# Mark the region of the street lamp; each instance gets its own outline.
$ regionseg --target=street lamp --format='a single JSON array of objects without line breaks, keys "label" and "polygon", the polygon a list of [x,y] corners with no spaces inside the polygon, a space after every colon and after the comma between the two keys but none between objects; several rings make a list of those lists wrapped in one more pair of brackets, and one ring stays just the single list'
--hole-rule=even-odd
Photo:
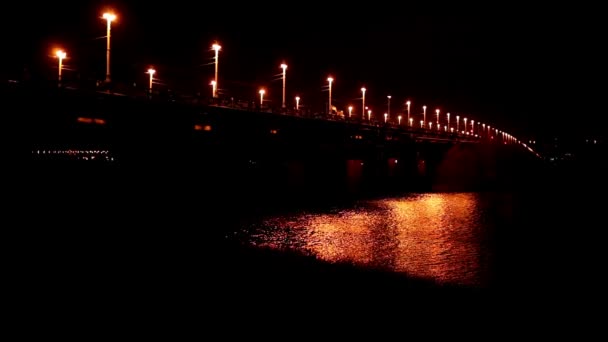
[{"label": "street lamp", "polygon": [[295,97],[296,101],[296,110],[299,110],[299,105],[300,97],[298,96]]},{"label": "street lamp", "polygon": [[149,90],[150,94],[152,93],[153,77],[154,73],[155,75],[156,70],[152,68],[149,68],[147,72],[149,75]]},{"label": "street lamp", "polygon": [[463,119],[464,123],[464,130],[466,133],[467,127],[467,119],[466,117]]},{"label": "street lamp", "polygon": [[398,124],[400,127],[402,117],[400,114],[398,117]]},{"label": "street lamp", "polygon": [[103,20],[104,18],[107,22],[107,38],[106,59],[106,82],[109,83],[111,79],[110,68],[110,50],[111,42],[110,44],[111,36],[111,22],[115,20],[116,19],[116,15],[112,13],[104,13],[103,16]]},{"label": "street lamp", "polygon": [[353,107],[351,106],[348,107],[349,115],[349,119],[352,115],[352,111]]},{"label": "street lamp", "polygon": [[390,115],[390,105],[391,95],[388,95],[387,98],[388,103],[387,107],[388,107],[387,115],[391,116]]},{"label": "street lamp", "polygon": [[447,113],[447,125],[449,128],[450,124],[450,113]]},{"label": "street lamp", "polygon": [[[221,50],[221,46],[219,44],[215,43],[212,46],[212,48],[215,52],[215,56],[214,60],[215,64],[215,76],[214,80],[216,85],[215,86],[217,90],[218,84],[218,74],[219,54],[219,50]],[[214,97],[217,97],[217,92],[218,91],[214,92]]]},{"label": "street lamp", "polygon": [[368,121],[371,121],[371,115],[372,111],[370,110],[368,110]]},{"label": "street lamp", "polygon": [[424,128],[424,120],[421,120],[420,123],[420,127],[423,128]]},{"label": "street lamp", "polygon": [[63,60],[66,56],[68,54],[62,50],[57,50],[56,52],[56,56],[58,59],[58,86],[61,87],[62,76]]},{"label": "street lamp", "polygon": [[[409,120],[410,122],[410,108],[411,101],[408,100],[406,103],[407,107],[408,122]],[[411,125],[411,121],[410,123],[410,127]]]},{"label": "street lamp", "polygon": [[440,110],[438,109],[436,109],[436,117],[437,115],[436,120],[438,126],[439,128],[439,116]]},{"label": "street lamp", "polygon": [[260,89],[259,91],[260,97],[260,108],[262,107],[263,103],[263,99],[265,92],[265,90],[264,89]]},{"label": "street lamp", "polygon": [[459,122],[460,118],[458,114],[456,117],[457,122],[457,126],[456,130],[458,134],[459,132]]},{"label": "street lamp", "polygon": [[471,120],[471,133],[474,134],[475,130],[474,131],[475,124],[474,126],[475,121],[473,120]]},{"label": "street lamp", "polygon": [[384,118],[385,124],[387,122],[388,114],[386,113],[384,113]]},{"label": "street lamp", "polygon": [[365,103],[365,98],[366,88],[362,87],[361,89],[362,93],[362,120],[365,114],[365,108],[366,110]]},{"label": "street lamp", "polygon": [[423,107],[423,121],[426,126],[426,110],[427,106],[425,104]]},{"label": "street lamp", "polygon": [[329,103],[328,107],[329,107],[328,113],[331,114],[332,106],[331,102],[332,100],[332,84],[334,79],[332,77],[328,77],[327,81],[329,82]]},{"label": "street lamp", "polygon": [[286,94],[286,72],[287,66],[284,62],[280,67],[283,69],[283,83],[282,102],[282,108],[286,108],[285,98]]},{"label": "street lamp", "polygon": [[413,118],[409,118],[408,122],[409,120],[409,126],[412,127],[413,125]]},{"label": "street lamp", "polygon": [[212,85],[212,97],[214,98],[216,97],[217,85],[216,81],[214,80],[212,80],[210,84]]}]

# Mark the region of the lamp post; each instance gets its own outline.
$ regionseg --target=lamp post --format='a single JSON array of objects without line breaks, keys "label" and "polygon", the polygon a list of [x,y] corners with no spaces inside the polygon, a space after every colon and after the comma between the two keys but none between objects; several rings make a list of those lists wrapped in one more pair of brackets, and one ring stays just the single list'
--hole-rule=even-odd
[{"label": "lamp post", "polygon": [[387,108],[388,106],[387,115],[390,116],[390,105],[391,95],[388,95],[387,98],[387,103],[388,101]]},{"label": "lamp post", "polygon": [[351,106],[348,107],[349,115],[349,119],[352,115],[352,111],[353,107]]},{"label": "lamp post", "polygon": [[409,120],[409,126],[412,127],[413,127],[413,118],[409,118],[408,122]]},{"label": "lamp post", "polygon": [[384,113],[384,119],[385,123],[387,123],[388,113]]},{"label": "lamp post", "polygon": [[329,82],[329,95],[328,110],[328,114],[331,114],[332,106],[332,84],[334,79],[332,77],[328,77],[327,81]]},{"label": "lamp post", "polygon": [[104,13],[103,16],[103,20],[104,18],[107,22],[107,35],[106,62],[106,82],[109,83],[111,79],[110,69],[110,65],[111,35],[111,22],[115,20],[116,19],[116,15],[112,13]]},{"label": "lamp post", "polygon": [[450,127],[450,113],[447,113],[447,126]]},{"label": "lamp post", "polygon": [[467,127],[467,119],[466,117],[463,119],[464,123],[464,130],[466,133]]},{"label": "lamp post", "polygon": [[372,111],[370,110],[368,110],[368,121],[371,121],[371,115]]},{"label": "lamp post", "polygon": [[152,68],[149,68],[147,72],[149,75],[149,90],[150,94],[152,93],[153,77],[154,73],[155,75],[156,70]]},{"label": "lamp post", "polygon": [[423,120],[425,126],[426,124],[426,110],[427,106],[425,104],[423,107]]},{"label": "lamp post", "polygon": [[[411,101],[408,100],[406,103],[407,107],[407,116],[409,122],[410,120],[410,109]],[[410,125],[411,127],[411,123],[410,121]]]},{"label": "lamp post", "polygon": [[362,120],[365,114],[365,98],[366,88],[364,87],[361,88],[362,94]]},{"label": "lamp post", "polygon": [[456,117],[457,122],[457,126],[456,131],[459,135],[460,132],[459,129],[459,122],[460,118],[458,114]]},{"label": "lamp post", "polygon": [[260,97],[260,108],[262,107],[263,103],[263,99],[265,92],[265,90],[264,89],[260,89],[259,91]]},{"label": "lamp post", "polygon": [[299,107],[300,97],[298,96],[295,97],[296,101],[296,110],[299,110]]},{"label": "lamp post", "polygon": [[214,97],[217,97],[218,79],[219,58],[219,50],[221,50],[221,46],[219,44],[215,43],[212,46],[212,48],[215,52],[214,65],[215,63],[215,75],[214,79],[215,83],[215,87],[216,91],[214,93]]},{"label": "lamp post", "polygon": [[400,114],[398,117],[398,124],[400,127],[402,117]]},{"label": "lamp post", "polygon": [[61,87],[62,76],[63,60],[66,56],[68,54],[62,50],[57,50],[56,53],[56,55],[58,59],[58,87]]},{"label": "lamp post", "polygon": [[438,109],[436,109],[436,122],[438,127],[440,127],[439,122],[439,116],[440,110]]},{"label": "lamp post", "polygon": [[286,94],[286,72],[287,66],[284,62],[280,67],[282,68],[283,72],[283,82],[282,101],[282,108],[286,108],[286,102],[285,104]]}]

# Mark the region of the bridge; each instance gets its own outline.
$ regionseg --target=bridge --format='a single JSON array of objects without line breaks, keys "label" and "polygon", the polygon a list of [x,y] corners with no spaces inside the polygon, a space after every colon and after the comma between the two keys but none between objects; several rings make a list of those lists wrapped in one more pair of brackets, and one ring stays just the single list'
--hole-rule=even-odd
[{"label": "bridge", "polygon": [[369,193],[411,190],[420,191],[436,190],[463,191],[485,189],[513,170],[513,161],[538,159],[536,154],[526,146],[503,134],[460,132],[416,127],[334,115],[238,108],[229,104],[193,103],[117,95],[106,92],[56,88],[12,86],[7,88],[12,108],[16,108],[16,114],[27,118],[31,134],[32,161],[38,166],[61,165],[61,171],[67,163],[79,170],[85,165],[103,165],[104,170],[126,170],[135,183],[139,177],[170,177],[178,183],[187,180],[199,190],[221,192],[274,193],[279,197],[294,194],[314,196],[318,193]]}]

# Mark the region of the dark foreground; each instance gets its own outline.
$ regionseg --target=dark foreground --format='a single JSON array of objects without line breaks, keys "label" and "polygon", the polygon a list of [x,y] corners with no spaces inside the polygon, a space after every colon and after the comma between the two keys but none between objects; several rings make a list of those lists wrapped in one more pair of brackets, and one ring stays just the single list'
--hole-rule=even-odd
[{"label": "dark foreground", "polygon": [[[123,336],[126,330],[133,337],[149,336],[175,338],[187,334],[182,327],[205,326],[198,334],[206,335],[213,330],[240,337],[244,322],[261,329],[298,329],[302,318],[333,326],[346,317],[411,316],[423,321],[465,321],[475,326],[483,320],[500,321],[504,308],[517,310],[519,316],[537,317],[528,308],[551,312],[562,312],[565,306],[603,305],[605,298],[603,231],[606,184],[591,176],[564,170],[547,173],[502,199],[500,217],[504,219],[487,243],[495,250],[496,264],[488,290],[441,285],[406,275],[363,269],[351,265],[323,263],[310,257],[230,244],[224,237],[241,222],[243,215],[251,215],[266,207],[276,210],[333,205],[349,200],[331,198],[321,201],[270,200],[261,196],[259,201],[235,202],[233,194],[209,199],[190,192],[186,182],[175,184],[157,183],[150,187],[151,180],[115,183],[98,171],[84,173],[52,168],[35,177],[29,213],[23,226],[26,243],[19,257],[28,260],[22,277],[28,298],[36,302],[35,315],[42,319],[45,335],[106,336]],[[236,213],[230,221],[220,212],[227,208]],[[590,199],[590,191],[598,196],[599,200]]]},{"label": "dark foreground", "polygon": [[[359,297],[389,296],[394,299],[413,296],[413,289],[445,289],[453,291],[475,291],[479,290],[437,284],[405,275],[358,268],[352,265],[324,263],[309,256],[253,248],[230,243],[225,237],[237,228],[243,218],[266,212],[338,205],[353,199],[320,196],[316,199],[271,199],[260,196],[256,199],[229,193],[208,197],[192,191],[187,181],[177,181],[170,184],[148,178],[117,183],[110,170],[90,169],[67,170],[61,167],[50,167],[33,179],[29,216],[25,218],[29,253],[37,283],[56,296],[86,296],[104,293],[118,295],[130,293],[136,297],[149,295],[206,296],[226,295],[232,298],[263,293],[276,293],[296,297],[317,292],[341,296],[352,291]],[[542,291],[547,288],[576,289],[592,289],[601,286],[598,261],[603,259],[600,238],[605,221],[604,210],[607,182],[601,178],[602,168],[584,173],[563,168],[545,170],[505,196],[494,196],[501,223],[488,241],[495,252],[497,263],[490,284],[491,289]]]}]

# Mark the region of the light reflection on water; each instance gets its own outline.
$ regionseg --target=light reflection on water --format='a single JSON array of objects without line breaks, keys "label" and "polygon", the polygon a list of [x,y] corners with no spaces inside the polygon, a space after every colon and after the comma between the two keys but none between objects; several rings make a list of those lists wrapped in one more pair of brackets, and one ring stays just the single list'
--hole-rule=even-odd
[{"label": "light reflection on water", "polygon": [[250,225],[244,231],[245,235],[240,237],[246,243],[276,249],[294,249],[330,262],[347,262],[364,266],[405,273],[412,276],[431,279],[438,282],[483,287],[486,279],[488,253],[482,242],[485,227],[489,223],[483,217],[479,197],[475,194],[436,193],[415,195],[403,198],[394,198],[361,202],[354,207],[327,213],[308,213],[272,217]]}]

